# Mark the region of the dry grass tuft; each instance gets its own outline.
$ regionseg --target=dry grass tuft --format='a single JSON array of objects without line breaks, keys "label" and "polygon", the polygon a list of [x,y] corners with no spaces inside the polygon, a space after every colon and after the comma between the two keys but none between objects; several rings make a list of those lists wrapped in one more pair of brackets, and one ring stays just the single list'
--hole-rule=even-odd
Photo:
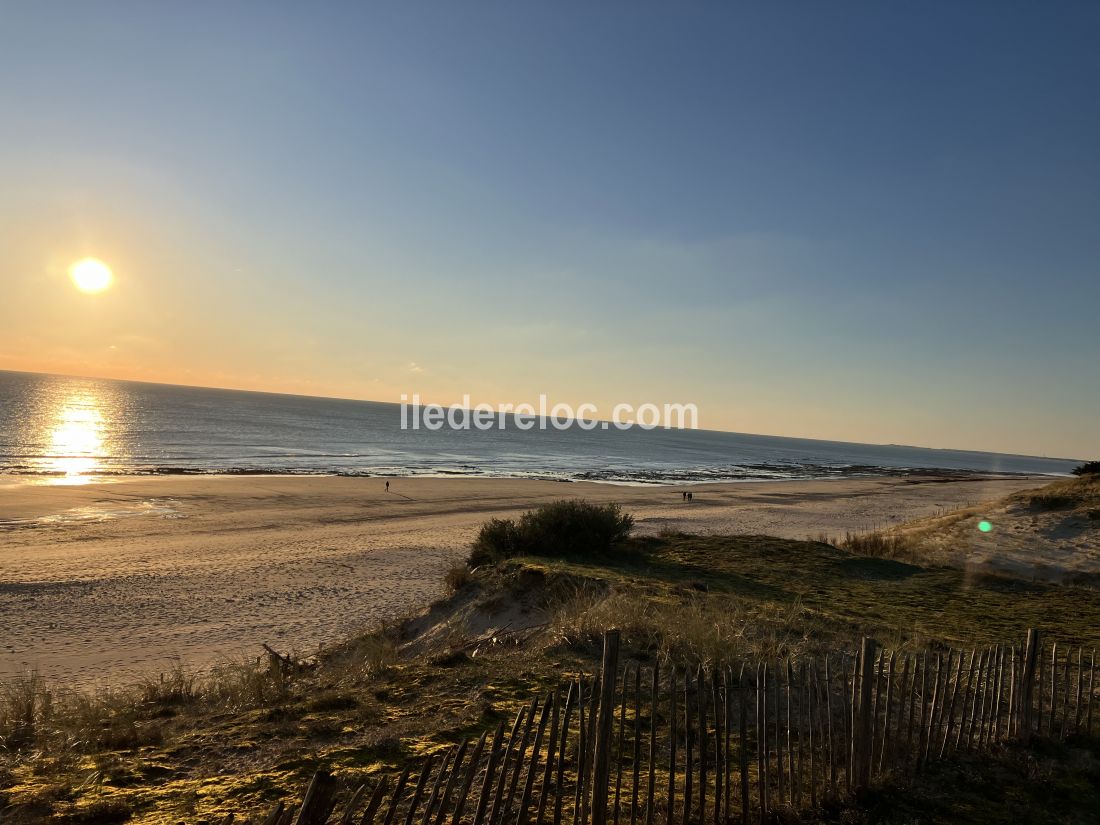
[{"label": "dry grass tuft", "polygon": [[857,555],[871,558],[900,560],[910,562],[920,562],[923,555],[923,544],[917,536],[911,534],[892,532],[875,531],[862,534],[849,533],[833,545]]},{"label": "dry grass tuft", "polygon": [[444,584],[448,594],[454,594],[465,587],[472,582],[472,574],[470,568],[465,564],[461,564],[450,567],[446,572],[444,576]]},{"label": "dry grass tuft", "polygon": [[729,664],[750,657],[775,658],[800,655],[808,649],[817,623],[800,602],[752,602],[725,595],[712,596],[703,591],[688,592],[672,600],[639,597],[639,593],[622,590],[607,591],[595,585],[580,586],[573,595],[550,605],[551,632],[568,645],[580,646],[593,644],[607,628],[618,628],[630,647],[654,652],[663,659],[687,663],[703,663],[711,666]]}]

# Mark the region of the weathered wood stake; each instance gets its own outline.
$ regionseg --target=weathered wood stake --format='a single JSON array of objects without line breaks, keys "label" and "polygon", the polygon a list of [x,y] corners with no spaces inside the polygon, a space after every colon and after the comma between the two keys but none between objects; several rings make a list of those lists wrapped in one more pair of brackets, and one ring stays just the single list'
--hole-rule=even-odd
[{"label": "weathered wood stake", "polygon": [[601,665],[599,717],[595,746],[595,763],[593,769],[593,796],[592,825],[606,825],[607,815],[607,800],[612,744],[615,684],[617,679],[620,636],[619,630],[609,630],[604,635],[603,659]]}]

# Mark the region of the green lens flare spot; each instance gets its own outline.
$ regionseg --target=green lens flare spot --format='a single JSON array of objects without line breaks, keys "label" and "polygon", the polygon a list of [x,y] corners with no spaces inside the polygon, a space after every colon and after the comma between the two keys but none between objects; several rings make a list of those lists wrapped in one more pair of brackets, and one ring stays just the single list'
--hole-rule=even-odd
[{"label": "green lens flare spot", "polygon": [[978,528],[981,532],[986,533],[990,532],[992,529],[992,523],[986,520],[983,520],[978,523]]}]

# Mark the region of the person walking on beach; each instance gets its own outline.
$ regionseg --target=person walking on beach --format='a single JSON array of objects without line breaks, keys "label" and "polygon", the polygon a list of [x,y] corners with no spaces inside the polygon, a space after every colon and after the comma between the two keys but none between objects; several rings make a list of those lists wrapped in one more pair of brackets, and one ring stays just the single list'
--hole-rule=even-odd
[{"label": "person walking on beach", "polygon": [[688,491],[687,495],[687,499],[689,503],[692,502],[693,498],[693,493]]},{"label": "person walking on beach", "polygon": [[385,489],[387,493],[389,492],[390,484],[391,483],[387,480],[385,483]]},{"label": "person walking on beach", "polygon": [[685,503],[687,499],[687,495],[686,491],[682,491],[682,498]]}]

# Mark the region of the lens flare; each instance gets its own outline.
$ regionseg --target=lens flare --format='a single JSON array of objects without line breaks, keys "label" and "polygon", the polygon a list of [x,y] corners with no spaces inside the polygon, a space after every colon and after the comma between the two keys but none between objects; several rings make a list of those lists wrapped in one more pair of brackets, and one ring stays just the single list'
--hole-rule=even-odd
[{"label": "lens flare", "polygon": [[990,532],[992,529],[992,524],[987,520],[981,520],[978,524],[978,528],[981,532],[986,533]]}]

